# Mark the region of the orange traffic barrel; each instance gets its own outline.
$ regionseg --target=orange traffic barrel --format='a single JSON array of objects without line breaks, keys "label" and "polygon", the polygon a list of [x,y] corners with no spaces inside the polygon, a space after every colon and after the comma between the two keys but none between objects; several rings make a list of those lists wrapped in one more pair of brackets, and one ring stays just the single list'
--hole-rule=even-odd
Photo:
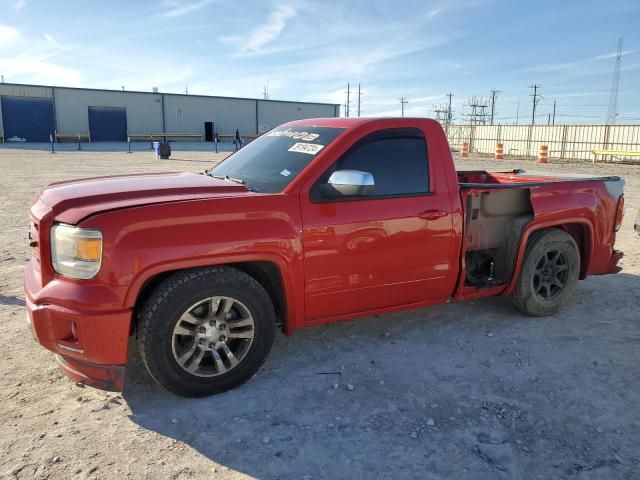
[{"label": "orange traffic barrel", "polygon": [[548,156],[548,146],[546,145],[540,145],[539,150],[538,156],[537,163],[549,163]]},{"label": "orange traffic barrel", "polygon": [[495,159],[498,160],[503,160],[504,158],[504,151],[503,147],[504,147],[503,143],[496,143],[495,155]]},{"label": "orange traffic barrel", "polygon": [[464,142],[462,145],[461,153],[461,157],[469,157],[469,144],[468,142]]}]

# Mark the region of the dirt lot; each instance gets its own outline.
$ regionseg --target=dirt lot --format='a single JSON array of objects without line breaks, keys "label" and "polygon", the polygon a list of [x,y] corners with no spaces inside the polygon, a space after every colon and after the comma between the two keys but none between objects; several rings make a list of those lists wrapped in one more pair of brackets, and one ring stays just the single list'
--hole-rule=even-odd
[{"label": "dirt lot", "polygon": [[458,168],[543,168],[548,171],[622,175],[626,180],[626,218],[617,243],[626,253],[623,273],[581,281],[571,306],[553,318],[536,319],[520,316],[502,299],[443,306],[308,329],[289,338],[280,335],[265,366],[252,381],[237,390],[206,399],[191,400],[175,397],[154,386],[133,353],[123,394],[109,393],[74,384],[59,373],[52,355],[34,342],[24,318],[21,278],[27,256],[27,205],[32,195],[45,184],[62,179],[151,170],[203,170],[215,156],[206,152],[178,152],[171,161],[155,161],[150,153],[67,152],[50,155],[44,151],[0,149],[2,215],[0,227],[0,367],[1,397],[0,474],[7,478],[260,478],[307,479],[409,478],[478,479],[522,478],[639,479],[640,471],[640,238],[632,230],[633,217],[640,206],[640,166],[556,164],[542,167],[525,161],[458,160]]}]

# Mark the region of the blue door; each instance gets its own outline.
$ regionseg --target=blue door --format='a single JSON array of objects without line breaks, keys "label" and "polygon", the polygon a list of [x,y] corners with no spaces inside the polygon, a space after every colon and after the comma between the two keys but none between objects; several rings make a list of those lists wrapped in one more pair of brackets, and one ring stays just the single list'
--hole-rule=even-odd
[{"label": "blue door", "polygon": [[90,136],[92,142],[109,141],[126,141],[127,137],[127,128],[126,109],[119,107],[88,107]]},{"label": "blue door", "polygon": [[55,127],[53,103],[51,99],[20,97],[13,97],[3,96],[1,100],[2,114],[5,141],[49,142],[49,135],[55,133]]}]

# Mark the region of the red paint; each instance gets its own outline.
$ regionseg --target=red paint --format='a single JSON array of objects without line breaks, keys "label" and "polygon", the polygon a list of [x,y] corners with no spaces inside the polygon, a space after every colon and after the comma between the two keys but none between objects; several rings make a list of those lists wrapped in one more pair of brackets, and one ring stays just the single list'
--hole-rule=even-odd
[{"label": "red paint", "polygon": [[[289,126],[315,125],[347,128],[344,133],[322,151],[281,194],[250,193],[244,186],[190,173],[131,175],[52,184],[33,200],[31,208],[31,235],[38,244],[24,273],[27,307],[37,341],[63,357],[63,371],[77,380],[87,377],[100,386],[121,386],[134,307],[145,284],[160,273],[199,266],[257,261],[274,263],[280,273],[285,295],[285,330],[287,334],[306,326],[410,308],[509,293],[514,283],[481,290],[464,285],[464,208],[466,196],[499,188],[529,188],[534,217],[523,232],[515,265],[514,282],[521,265],[528,237],[537,229],[557,226],[573,233],[584,227],[582,276],[615,272],[622,253],[614,250],[616,217],[619,193],[608,191],[608,182],[502,172],[490,174],[483,172],[456,173],[444,132],[436,121],[421,119],[330,119],[292,121]],[[428,143],[430,194],[334,203],[313,203],[309,192],[316,179],[357,140],[378,129],[410,127],[422,129]],[[103,235],[103,260],[99,273],[91,280],[72,280],[53,273],[49,249],[49,230],[56,221],[100,230]]]}]

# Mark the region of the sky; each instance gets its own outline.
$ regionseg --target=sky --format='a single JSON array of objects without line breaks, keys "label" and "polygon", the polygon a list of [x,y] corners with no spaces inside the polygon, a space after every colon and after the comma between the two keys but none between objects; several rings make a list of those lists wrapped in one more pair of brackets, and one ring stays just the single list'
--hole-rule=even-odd
[{"label": "sky", "polygon": [[536,123],[546,123],[556,101],[556,123],[603,123],[608,109],[618,37],[624,37],[618,100],[618,123],[640,123],[640,0],[575,1],[457,0],[342,0],[236,0],[76,1],[0,0],[0,70],[5,82],[148,91],[156,87],[165,92],[262,98],[266,84],[271,99],[338,103],[344,116],[347,84],[351,83],[351,117],[357,113],[357,87],[360,83],[362,116],[400,116],[400,97],[406,97],[405,115],[434,117],[434,106],[446,103],[451,92],[454,121],[463,121],[471,97],[489,97],[492,89],[498,90],[495,107],[496,123],[531,123],[532,85],[540,84]]}]

